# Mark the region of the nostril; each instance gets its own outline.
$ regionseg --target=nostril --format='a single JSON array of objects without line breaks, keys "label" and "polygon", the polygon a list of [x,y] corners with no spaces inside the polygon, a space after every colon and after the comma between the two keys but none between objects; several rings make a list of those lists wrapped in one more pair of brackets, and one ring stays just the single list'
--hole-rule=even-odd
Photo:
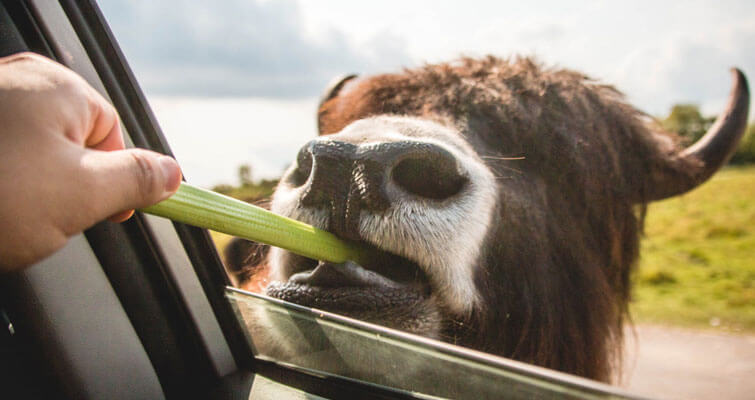
[{"label": "nostril", "polygon": [[458,171],[457,162],[451,155],[430,153],[407,158],[399,162],[392,170],[392,178],[395,183],[404,190],[415,195],[436,200],[444,200],[460,192],[468,179]]},{"label": "nostril", "polygon": [[307,157],[306,156],[302,157],[297,157],[297,166],[290,178],[290,182],[295,186],[300,186],[304,185],[307,181],[311,173],[312,167],[312,160],[311,156]]},{"label": "nostril", "polygon": [[306,146],[301,149],[297,156],[296,164],[297,163],[296,168],[289,177],[289,182],[295,186],[301,186],[305,184],[309,178],[312,168],[313,159],[310,146]]}]

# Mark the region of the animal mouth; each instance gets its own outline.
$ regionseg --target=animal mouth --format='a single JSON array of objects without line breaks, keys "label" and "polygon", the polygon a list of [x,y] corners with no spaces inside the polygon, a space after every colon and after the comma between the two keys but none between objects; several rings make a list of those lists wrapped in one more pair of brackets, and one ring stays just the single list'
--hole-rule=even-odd
[{"label": "animal mouth", "polygon": [[428,279],[421,266],[408,259],[369,245],[369,261],[360,264],[350,261],[338,264],[321,261],[316,261],[294,255],[290,258],[288,271],[293,271],[286,282],[270,282],[265,291],[269,296],[306,306],[363,318],[372,313],[384,314],[388,309],[409,308],[429,298],[431,289]]}]

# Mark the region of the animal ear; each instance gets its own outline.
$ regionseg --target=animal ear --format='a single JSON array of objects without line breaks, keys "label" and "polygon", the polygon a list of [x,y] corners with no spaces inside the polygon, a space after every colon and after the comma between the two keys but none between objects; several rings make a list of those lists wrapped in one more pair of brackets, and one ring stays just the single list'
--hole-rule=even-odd
[{"label": "animal ear", "polygon": [[641,201],[650,201],[659,200],[681,194],[694,188],[705,181],[730,159],[746,129],[749,109],[749,91],[747,81],[741,70],[737,69],[732,69],[734,81],[726,108],[720,115],[705,135],[694,144],[686,149],[673,153],[669,159],[657,166],[651,175],[647,190]]},{"label": "animal ear", "polygon": [[322,112],[324,104],[330,100],[336,97],[347,82],[359,76],[355,74],[348,74],[350,75],[339,76],[331,80],[320,99],[318,107],[318,131],[321,136],[323,133],[323,114]]}]

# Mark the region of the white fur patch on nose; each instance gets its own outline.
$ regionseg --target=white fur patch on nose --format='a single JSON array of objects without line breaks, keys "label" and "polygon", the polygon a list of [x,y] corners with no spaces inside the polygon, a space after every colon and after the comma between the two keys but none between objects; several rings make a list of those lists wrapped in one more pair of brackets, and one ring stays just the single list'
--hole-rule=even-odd
[{"label": "white fur patch on nose", "polygon": [[[461,191],[450,198],[438,201],[417,196],[396,196],[387,210],[380,211],[362,210],[359,219],[359,233],[364,240],[382,249],[414,261],[424,270],[432,285],[434,298],[452,312],[459,315],[469,314],[479,303],[480,296],[474,281],[483,242],[490,226],[497,196],[495,177],[457,132],[433,122],[405,117],[377,117],[355,122],[333,137],[342,140],[352,139],[361,146],[387,141],[411,141],[427,143],[442,147],[455,157],[470,180]],[[301,207],[299,201],[304,188],[282,184],[276,191],[272,204],[272,211],[324,228],[328,226],[328,214],[322,210]],[[274,250],[271,254],[271,265],[274,275],[282,270],[276,259],[280,259],[280,252]],[[389,191],[401,191],[399,187],[388,187]],[[327,136],[321,140],[330,140]]]}]

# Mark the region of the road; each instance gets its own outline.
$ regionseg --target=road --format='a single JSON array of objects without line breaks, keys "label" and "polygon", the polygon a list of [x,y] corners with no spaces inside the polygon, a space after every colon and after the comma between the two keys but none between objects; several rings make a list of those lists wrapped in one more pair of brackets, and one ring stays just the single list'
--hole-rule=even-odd
[{"label": "road", "polygon": [[647,325],[636,326],[636,335],[629,329],[626,334],[626,353],[624,363],[624,381],[622,385],[631,392],[654,398],[667,399],[744,399],[755,399],[755,336],[721,334]]}]

